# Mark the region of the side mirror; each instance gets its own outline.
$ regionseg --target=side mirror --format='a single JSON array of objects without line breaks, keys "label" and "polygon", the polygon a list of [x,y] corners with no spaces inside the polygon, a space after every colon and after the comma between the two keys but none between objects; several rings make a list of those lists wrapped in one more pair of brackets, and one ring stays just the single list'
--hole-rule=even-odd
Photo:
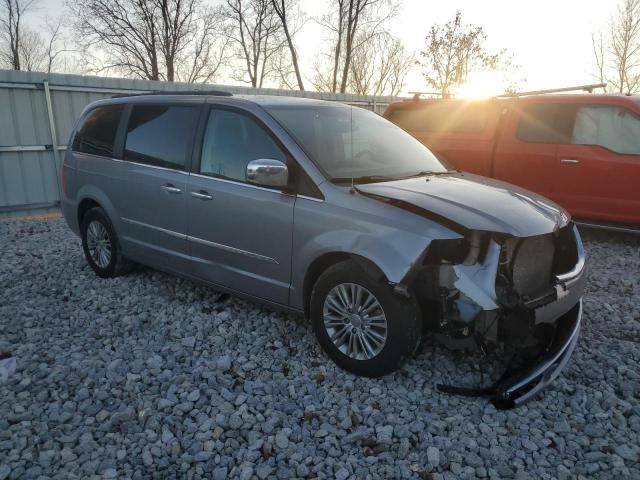
[{"label": "side mirror", "polygon": [[246,171],[246,179],[248,183],[260,186],[269,187],[286,187],[288,184],[288,168],[286,164],[281,161],[273,159],[257,159],[248,163]]}]

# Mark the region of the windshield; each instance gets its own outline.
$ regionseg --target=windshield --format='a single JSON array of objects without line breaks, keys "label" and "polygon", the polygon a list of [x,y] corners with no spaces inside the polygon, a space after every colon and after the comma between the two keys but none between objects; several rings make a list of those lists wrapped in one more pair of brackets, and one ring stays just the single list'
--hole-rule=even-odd
[{"label": "windshield", "polygon": [[404,131],[390,122],[372,112],[360,108],[343,105],[288,105],[266,106],[267,111],[285,128],[332,182],[350,182],[352,178],[358,183],[399,179],[422,174],[447,172],[447,168],[432,152]]}]

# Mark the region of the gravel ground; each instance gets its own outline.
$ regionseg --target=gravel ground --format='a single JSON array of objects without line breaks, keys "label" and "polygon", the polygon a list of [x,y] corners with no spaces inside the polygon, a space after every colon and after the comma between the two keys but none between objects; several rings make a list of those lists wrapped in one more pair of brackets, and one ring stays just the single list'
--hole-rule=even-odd
[{"label": "gravel ground", "polygon": [[17,360],[17,373],[0,387],[0,480],[7,478],[293,478],[590,478],[640,479],[640,238],[593,232],[585,236],[590,265],[582,339],[567,370],[539,399],[519,409],[502,412],[480,399],[468,399],[436,393],[434,385],[441,381],[466,383],[479,381],[467,360],[426,340],[416,358],[399,373],[377,380],[359,378],[341,371],[323,356],[305,320],[284,314],[147,269],[113,280],[98,279],[84,262],[80,244],[61,219],[42,221],[9,220],[0,223],[0,352],[11,352]]}]

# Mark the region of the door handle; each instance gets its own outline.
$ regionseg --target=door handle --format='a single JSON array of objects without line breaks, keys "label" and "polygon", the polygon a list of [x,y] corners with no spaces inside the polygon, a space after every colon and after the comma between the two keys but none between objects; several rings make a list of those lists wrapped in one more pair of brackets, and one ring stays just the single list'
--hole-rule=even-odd
[{"label": "door handle", "polygon": [[562,159],[561,158],[560,163],[565,164],[580,164],[580,160],[574,159]]},{"label": "door handle", "polygon": [[213,196],[209,194],[205,191],[201,191],[199,192],[191,192],[191,196],[192,196],[201,200],[212,200]]},{"label": "door handle", "polygon": [[166,184],[161,187],[164,190],[169,193],[176,194],[181,193],[181,189],[176,187],[171,184]]}]

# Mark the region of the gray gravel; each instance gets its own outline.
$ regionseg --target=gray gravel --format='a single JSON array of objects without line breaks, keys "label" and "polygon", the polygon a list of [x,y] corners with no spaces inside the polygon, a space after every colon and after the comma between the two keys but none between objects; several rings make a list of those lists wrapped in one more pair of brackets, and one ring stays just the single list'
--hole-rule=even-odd
[{"label": "gray gravel", "polygon": [[86,265],[77,239],[60,219],[44,221],[0,221],[0,352],[9,352],[18,360],[15,376],[0,385],[0,480],[7,478],[261,478],[536,478],[640,478],[640,238],[592,232],[585,238],[590,264],[582,339],[567,370],[540,398],[520,409],[500,412],[483,400],[461,398],[435,393],[436,382],[474,383],[479,378],[470,361],[425,341],[417,357],[399,373],[377,380],[359,378],[341,371],[323,356],[307,323],[296,316],[280,313],[145,268],[115,280],[98,279]]}]

